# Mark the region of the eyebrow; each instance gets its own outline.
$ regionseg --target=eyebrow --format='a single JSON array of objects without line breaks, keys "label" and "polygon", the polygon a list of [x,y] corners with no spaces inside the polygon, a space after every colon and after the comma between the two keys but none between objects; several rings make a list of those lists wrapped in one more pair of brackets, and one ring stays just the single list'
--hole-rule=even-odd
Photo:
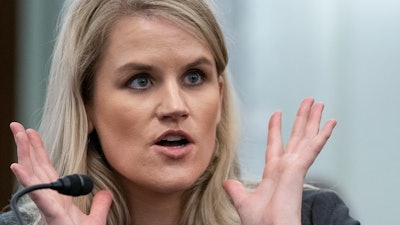
[{"label": "eyebrow", "polygon": [[[123,65],[115,70],[119,73],[123,73],[134,70],[150,71],[155,70],[155,66],[148,64],[134,62],[130,62]],[[207,58],[202,56],[192,62],[182,67],[186,70],[200,65],[206,65],[213,66],[213,62],[211,61]]]},{"label": "eyebrow", "polygon": [[192,62],[186,65],[185,68],[187,69],[198,66],[203,64],[211,66],[213,66],[213,62],[208,59],[209,58],[203,57],[201,57]]},{"label": "eyebrow", "polygon": [[150,71],[154,69],[154,67],[152,65],[140,63],[132,62],[130,62],[123,65],[115,70],[119,73],[123,73],[122,74],[129,71],[136,70]]}]

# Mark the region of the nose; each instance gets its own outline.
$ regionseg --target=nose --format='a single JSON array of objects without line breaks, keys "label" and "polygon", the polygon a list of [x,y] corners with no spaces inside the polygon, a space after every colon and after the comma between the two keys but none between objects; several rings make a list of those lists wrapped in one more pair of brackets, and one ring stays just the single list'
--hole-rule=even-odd
[{"label": "nose", "polygon": [[176,82],[167,82],[162,89],[160,97],[161,100],[156,112],[157,116],[160,120],[168,120],[177,121],[188,118],[189,113],[189,109],[186,101],[185,96],[182,90]]}]

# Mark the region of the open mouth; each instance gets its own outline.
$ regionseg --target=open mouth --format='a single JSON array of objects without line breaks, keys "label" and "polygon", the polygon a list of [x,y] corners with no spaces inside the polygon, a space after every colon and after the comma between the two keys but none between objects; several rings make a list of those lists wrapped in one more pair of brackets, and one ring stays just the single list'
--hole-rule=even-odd
[{"label": "open mouth", "polygon": [[186,138],[179,136],[166,136],[161,140],[157,142],[156,141],[156,145],[158,145],[166,147],[182,147],[188,144],[189,142]]}]

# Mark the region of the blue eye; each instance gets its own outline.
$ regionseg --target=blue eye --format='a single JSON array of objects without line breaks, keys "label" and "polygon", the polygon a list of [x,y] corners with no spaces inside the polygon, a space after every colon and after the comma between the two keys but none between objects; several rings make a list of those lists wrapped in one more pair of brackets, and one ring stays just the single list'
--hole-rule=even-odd
[{"label": "blue eye", "polygon": [[185,84],[192,85],[197,85],[201,84],[204,80],[205,75],[202,71],[198,70],[189,70],[185,76],[184,81]]},{"label": "blue eye", "polygon": [[148,75],[146,74],[140,74],[131,78],[128,83],[128,87],[134,89],[145,89],[151,86],[151,82]]}]

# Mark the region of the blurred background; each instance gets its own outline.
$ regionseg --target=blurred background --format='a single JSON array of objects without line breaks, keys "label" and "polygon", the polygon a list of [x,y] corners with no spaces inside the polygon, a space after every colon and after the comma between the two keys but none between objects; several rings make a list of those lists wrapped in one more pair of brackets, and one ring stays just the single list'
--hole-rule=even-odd
[{"label": "blurred background", "polygon": [[[284,139],[288,138],[298,106],[303,98],[311,96],[326,104],[324,119],[335,118],[338,122],[333,135],[307,176],[307,182],[336,190],[349,206],[351,215],[359,219],[363,225],[388,224],[400,224],[400,206],[400,107],[400,1],[390,0],[302,0],[215,0],[217,11],[226,36],[230,55],[229,69],[233,83],[237,90],[242,128],[240,151],[241,162],[245,175],[251,179],[259,179],[263,170],[268,118],[276,110],[283,110],[283,123]],[[39,124],[52,48],[59,11],[65,1],[59,0],[7,0],[1,2],[0,69],[0,103],[2,107],[0,114],[1,167],[0,206],[7,205],[11,195],[14,178],[10,172],[9,165],[14,159],[14,145],[8,126],[11,121],[18,120],[27,126],[36,128]]]}]

